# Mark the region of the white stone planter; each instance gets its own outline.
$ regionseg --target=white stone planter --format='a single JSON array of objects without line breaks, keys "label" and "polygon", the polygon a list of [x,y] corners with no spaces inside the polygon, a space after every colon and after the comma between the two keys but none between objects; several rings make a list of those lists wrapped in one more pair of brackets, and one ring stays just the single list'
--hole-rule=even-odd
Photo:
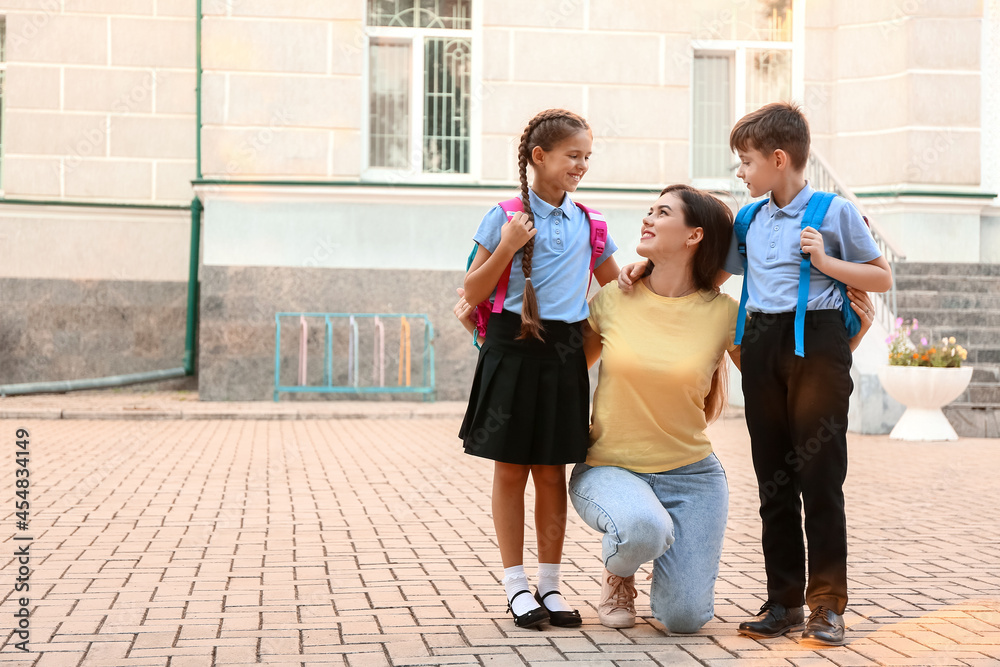
[{"label": "white stone planter", "polygon": [[940,409],[959,397],[971,381],[973,367],[947,368],[895,366],[879,367],[878,376],[881,384],[890,396],[905,406],[906,410],[891,432],[890,438],[913,441],[955,441],[958,436]]}]

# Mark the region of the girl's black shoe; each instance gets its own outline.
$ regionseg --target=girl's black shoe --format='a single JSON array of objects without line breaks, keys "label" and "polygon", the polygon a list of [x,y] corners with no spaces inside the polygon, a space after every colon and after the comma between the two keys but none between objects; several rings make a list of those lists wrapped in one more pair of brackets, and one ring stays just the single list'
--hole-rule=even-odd
[{"label": "girl's black shoe", "polygon": [[530,590],[524,589],[516,593],[510,598],[507,611],[512,614],[516,626],[524,628],[537,626],[545,621],[549,620],[549,613],[543,604],[539,607],[533,609],[523,614],[518,615],[513,612],[512,605],[513,601],[520,595],[524,593],[530,594]]},{"label": "girl's black shoe", "polygon": [[551,591],[543,595],[539,595],[537,588],[534,596],[536,600],[545,610],[548,613],[550,624],[559,627],[578,627],[582,625],[582,619],[578,610],[566,611],[551,611],[545,606],[544,599],[550,595],[561,594],[556,590]]}]

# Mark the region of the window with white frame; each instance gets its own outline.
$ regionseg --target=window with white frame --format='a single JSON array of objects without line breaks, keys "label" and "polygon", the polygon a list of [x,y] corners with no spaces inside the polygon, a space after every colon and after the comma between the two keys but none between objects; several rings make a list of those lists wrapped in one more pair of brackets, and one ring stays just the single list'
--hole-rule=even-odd
[{"label": "window with white frame", "polygon": [[368,76],[368,97],[366,150],[368,175],[467,174],[471,172],[472,0],[368,0],[366,21]]},{"label": "window with white frame", "polygon": [[700,30],[696,34],[692,72],[692,178],[701,184],[722,187],[733,178],[736,161],[729,147],[729,132],[737,119],[769,102],[790,100],[792,96],[793,43],[792,38],[792,0],[745,0],[740,3],[726,3],[729,8],[713,15],[709,11],[716,3],[705,3],[699,21]]}]

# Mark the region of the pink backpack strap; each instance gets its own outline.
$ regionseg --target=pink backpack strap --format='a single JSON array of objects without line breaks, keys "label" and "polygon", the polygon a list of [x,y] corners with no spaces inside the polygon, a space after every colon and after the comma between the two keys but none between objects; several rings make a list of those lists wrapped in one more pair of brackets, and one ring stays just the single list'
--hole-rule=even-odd
[{"label": "pink backpack strap", "polygon": [[[597,262],[606,249],[607,231],[607,224],[602,212],[576,202],[577,206],[586,213],[590,226],[591,257],[590,264],[590,277],[587,288],[593,279],[593,274]],[[513,261],[504,270],[498,283],[492,309],[493,314],[501,312],[509,284],[509,280]],[[514,214],[523,211],[523,201],[519,198],[514,198],[498,203],[507,215],[509,221]]]},{"label": "pink backpack strap", "polygon": [[606,247],[607,235],[607,225],[603,214],[595,209],[586,206],[577,202],[577,206],[586,214],[590,223],[591,237],[591,245],[592,251],[590,265],[590,279],[588,282],[588,288],[593,278],[593,274],[597,262],[604,253]]},{"label": "pink backpack strap", "polygon": [[[501,312],[508,288],[513,260],[507,266],[501,276],[496,288],[496,294],[491,312],[496,313]],[[509,221],[515,213],[523,212],[523,201],[519,198],[513,198],[500,202],[499,204],[506,214]]]}]

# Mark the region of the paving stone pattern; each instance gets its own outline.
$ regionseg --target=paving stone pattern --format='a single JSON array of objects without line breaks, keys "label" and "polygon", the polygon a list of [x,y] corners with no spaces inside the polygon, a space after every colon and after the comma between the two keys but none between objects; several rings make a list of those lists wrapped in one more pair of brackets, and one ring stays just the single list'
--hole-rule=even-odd
[{"label": "paving stone pattern", "polygon": [[[2,420],[0,428],[10,453],[15,428],[29,428],[32,438],[32,584],[31,654],[13,649],[13,461],[0,473],[3,503],[0,562],[0,663],[6,666],[106,665],[110,666],[315,665],[613,665],[1000,665],[1000,569],[998,563],[1000,488],[995,482],[1000,456],[996,441],[964,439],[956,443],[905,444],[874,436],[852,436],[848,493],[851,551],[851,600],[847,616],[849,646],[825,650],[805,650],[792,638],[757,641],[736,635],[737,624],[759,608],[764,590],[756,495],[745,425],[736,417],[717,423],[710,431],[732,487],[730,518],[716,598],[716,618],[696,635],[668,635],[650,616],[646,567],[637,578],[639,622],[634,629],[612,630],[599,625],[595,612],[601,570],[599,537],[570,512],[562,589],[585,617],[580,629],[517,630],[506,612],[490,515],[491,463],[460,454],[457,418],[381,419]],[[534,575],[534,546],[529,532],[528,571]]]}]

